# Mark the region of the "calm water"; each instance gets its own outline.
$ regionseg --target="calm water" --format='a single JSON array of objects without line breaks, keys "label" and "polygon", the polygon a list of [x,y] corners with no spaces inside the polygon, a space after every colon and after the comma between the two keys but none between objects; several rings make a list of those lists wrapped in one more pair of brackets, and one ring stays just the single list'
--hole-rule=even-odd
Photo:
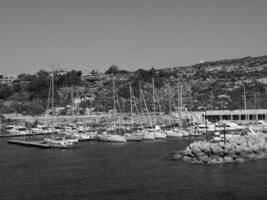
[{"label": "calm water", "polygon": [[212,200],[231,199],[267,199],[267,160],[263,161],[250,162],[242,164],[232,164],[214,165],[210,166],[189,164],[181,161],[171,161],[170,152],[183,148],[193,140],[187,139],[182,139],[152,142],[117,144],[90,142],[79,143],[76,148],[67,150],[51,149],[47,150],[6,144],[7,139],[0,139],[0,200],[28,200],[32,199],[49,200],[47,199],[56,200],[109,199],[120,200],[131,199],[136,200],[151,199],[155,200],[160,199],[208,199]]}]

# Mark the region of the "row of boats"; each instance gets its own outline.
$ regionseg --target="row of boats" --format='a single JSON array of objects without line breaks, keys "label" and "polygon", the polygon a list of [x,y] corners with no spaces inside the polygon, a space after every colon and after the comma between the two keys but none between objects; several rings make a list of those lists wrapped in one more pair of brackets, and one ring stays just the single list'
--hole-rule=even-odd
[{"label": "row of boats", "polygon": [[44,135],[44,139],[43,143],[49,145],[53,147],[61,147],[65,148],[73,146],[76,143],[80,141],[91,140],[96,140],[106,142],[110,142],[123,143],[133,141],[153,140],[160,139],[165,139],[168,137],[176,137],[195,136],[199,136],[204,134],[191,127],[186,129],[178,128],[174,128],[162,130],[158,125],[153,128],[149,128],[139,129],[137,126],[135,130],[133,130],[129,127],[121,127],[111,126],[103,128],[93,129],[89,126],[76,123],[78,124],[70,124],[58,126],[58,125],[51,127],[44,125],[38,125],[30,129],[23,126],[13,125],[6,126],[5,129],[9,136],[38,135]]},{"label": "row of boats", "polygon": [[123,127],[109,126],[101,129],[100,126],[98,129],[81,123],[60,125],[56,125],[52,127],[45,125],[38,125],[30,129],[29,129],[24,126],[20,125],[7,125],[5,129],[9,136],[38,135],[44,135],[43,143],[52,146],[50,147],[68,148],[74,146],[77,142],[81,141],[90,140],[96,140],[106,142],[116,142],[123,143],[133,141],[153,140],[160,139],[165,139],[168,137],[175,137],[200,136],[207,133],[213,133],[218,140],[218,132],[222,132],[225,131],[225,135],[227,138],[239,135],[246,134],[257,134],[262,131],[267,130],[267,123],[263,121],[257,121],[258,124],[250,127],[237,125],[236,123],[228,121],[213,124],[212,123],[200,124],[198,126],[186,128],[186,129],[175,127],[176,128],[161,129],[159,125],[152,128],[147,128],[139,129],[137,128],[134,130],[129,127]]}]

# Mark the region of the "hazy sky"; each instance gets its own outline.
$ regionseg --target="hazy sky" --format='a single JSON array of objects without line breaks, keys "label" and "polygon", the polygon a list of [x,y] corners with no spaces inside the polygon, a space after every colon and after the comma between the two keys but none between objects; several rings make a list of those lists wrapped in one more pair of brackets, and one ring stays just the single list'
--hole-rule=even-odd
[{"label": "hazy sky", "polygon": [[267,55],[267,0],[261,0],[148,0],[0,0],[0,74],[16,74],[24,72],[32,73],[42,69],[50,69],[52,64],[73,69],[77,69],[88,72],[94,69],[104,71],[113,64],[119,65],[122,69],[133,70],[140,68],[148,69],[152,67],[159,68],[194,64],[202,60],[213,60],[249,56]]}]

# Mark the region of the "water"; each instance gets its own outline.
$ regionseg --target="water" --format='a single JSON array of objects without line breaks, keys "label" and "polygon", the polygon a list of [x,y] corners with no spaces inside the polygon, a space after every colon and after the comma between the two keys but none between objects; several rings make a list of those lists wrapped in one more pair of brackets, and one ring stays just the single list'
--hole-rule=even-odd
[{"label": "water", "polygon": [[7,139],[0,139],[0,200],[31,200],[35,199],[46,200],[50,199],[57,200],[109,199],[120,200],[131,199],[135,200],[160,199],[211,199],[225,200],[234,199],[267,199],[267,160],[251,162],[240,164],[205,165],[196,165],[187,163],[180,161],[172,161],[170,152],[175,150],[182,149],[193,141],[189,139],[178,139],[165,141],[117,144],[90,142],[79,143],[77,147],[73,149],[64,150],[56,149],[40,149],[7,144]]}]

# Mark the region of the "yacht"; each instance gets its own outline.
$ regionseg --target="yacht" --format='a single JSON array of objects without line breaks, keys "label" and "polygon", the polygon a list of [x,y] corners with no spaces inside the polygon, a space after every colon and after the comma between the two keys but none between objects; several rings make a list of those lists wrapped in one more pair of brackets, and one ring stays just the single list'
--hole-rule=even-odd
[{"label": "yacht", "polygon": [[114,134],[110,134],[105,132],[101,135],[98,135],[98,139],[101,141],[106,142],[112,142],[121,143],[125,143],[127,141],[125,137],[118,135]]},{"label": "yacht", "polygon": [[27,135],[31,134],[30,129],[29,131],[26,127],[17,125],[7,125],[9,126],[5,126],[7,127],[5,128],[8,133],[12,136]]},{"label": "yacht", "polygon": [[74,146],[74,142],[73,141],[69,139],[65,139],[65,137],[52,137],[48,138],[44,138],[44,143],[45,143],[54,148],[70,148]]},{"label": "yacht", "polygon": [[142,141],[143,139],[143,135],[138,132],[134,132],[132,133],[128,133],[124,134],[125,137],[127,141]]},{"label": "yacht", "polygon": [[155,134],[147,129],[145,129],[139,132],[143,135],[143,140],[155,140]]},{"label": "yacht", "polygon": [[167,135],[167,137],[183,137],[183,136],[182,132],[178,129],[172,129],[165,131]]}]

